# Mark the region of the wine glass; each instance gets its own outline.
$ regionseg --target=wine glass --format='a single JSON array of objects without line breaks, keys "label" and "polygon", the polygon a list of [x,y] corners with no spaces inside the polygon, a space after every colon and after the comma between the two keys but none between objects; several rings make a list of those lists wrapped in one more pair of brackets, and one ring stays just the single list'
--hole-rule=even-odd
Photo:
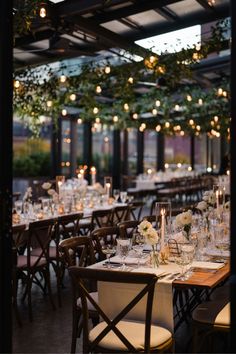
[{"label": "wine glass", "polygon": [[117,239],[117,243],[119,247],[119,255],[121,256],[122,262],[122,268],[124,271],[126,267],[125,263],[125,260],[129,252],[130,248],[130,239],[126,238],[128,239]]},{"label": "wine glass", "polygon": [[117,203],[120,196],[120,190],[118,189],[114,189],[113,191],[113,195],[115,199],[116,203]]},{"label": "wine glass", "polygon": [[115,254],[116,252],[116,246],[112,244],[104,244],[102,247],[102,252],[105,254],[108,261],[107,262],[107,268],[111,268],[111,265],[110,260],[111,256]]},{"label": "wine glass", "polygon": [[120,198],[122,203],[126,203],[127,197],[127,192],[125,191],[121,191],[120,194]]},{"label": "wine glass", "polygon": [[132,248],[137,255],[138,261],[138,268],[140,265],[140,260],[142,259],[143,253],[143,249],[145,241],[143,236],[140,233],[136,232],[138,233],[134,233],[132,239]]},{"label": "wine glass", "polygon": [[22,209],[23,203],[21,200],[17,200],[16,202],[15,200],[15,209],[17,214],[20,215],[22,213]]}]

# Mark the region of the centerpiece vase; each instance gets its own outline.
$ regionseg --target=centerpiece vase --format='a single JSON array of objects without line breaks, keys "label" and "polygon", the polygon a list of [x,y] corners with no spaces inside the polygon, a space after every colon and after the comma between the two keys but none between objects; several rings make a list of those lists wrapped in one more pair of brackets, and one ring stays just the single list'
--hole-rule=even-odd
[{"label": "centerpiece vase", "polygon": [[159,266],[159,252],[157,250],[154,246],[152,246],[152,250],[150,254],[150,263],[152,268],[158,268]]}]

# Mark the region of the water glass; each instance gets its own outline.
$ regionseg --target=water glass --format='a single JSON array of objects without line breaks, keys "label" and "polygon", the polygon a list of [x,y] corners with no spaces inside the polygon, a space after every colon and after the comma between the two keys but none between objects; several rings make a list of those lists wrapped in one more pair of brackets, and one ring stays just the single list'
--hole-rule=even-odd
[{"label": "water glass", "polygon": [[20,200],[15,201],[15,205],[14,203],[15,207],[16,213],[20,215],[22,212],[23,202]]},{"label": "water glass", "polygon": [[120,198],[122,203],[126,203],[127,197],[127,192],[125,191],[121,191],[120,194]]},{"label": "water glass", "polygon": [[111,268],[111,266],[110,259],[112,255],[115,255],[116,251],[116,245],[110,244],[105,244],[102,246],[102,250],[103,254],[105,254],[108,261],[107,264],[107,268]]},{"label": "water glass", "polygon": [[119,254],[122,260],[122,269],[124,270],[126,269],[125,260],[129,252],[130,248],[130,239],[126,238],[128,239],[117,239],[117,244],[119,248]]},{"label": "water glass", "polygon": [[120,196],[120,190],[118,189],[114,189],[113,191],[113,195],[115,199],[116,203],[117,203]]}]

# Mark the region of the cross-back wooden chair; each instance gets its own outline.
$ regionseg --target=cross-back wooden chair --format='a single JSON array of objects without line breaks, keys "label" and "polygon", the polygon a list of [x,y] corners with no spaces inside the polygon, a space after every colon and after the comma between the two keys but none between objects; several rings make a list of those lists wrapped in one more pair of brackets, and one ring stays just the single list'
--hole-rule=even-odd
[{"label": "cross-back wooden chair", "polygon": [[59,216],[57,220],[58,226],[58,230],[60,238],[60,239],[64,239],[69,238],[72,236],[77,236],[78,234],[79,226],[79,222],[83,216],[83,213],[75,213],[73,214],[63,215]]},{"label": "cross-back wooden chair", "polygon": [[130,218],[134,220],[140,221],[143,208],[145,204],[144,202],[140,201],[133,201],[129,203],[130,213]]},{"label": "cross-back wooden chair", "polygon": [[13,227],[12,240],[12,304],[13,308],[17,321],[20,326],[22,325],[18,308],[17,298],[18,288],[18,282],[17,259],[18,255],[23,253],[26,246],[26,237],[24,236],[26,227],[26,225],[14,225]]},{"label": "cross-back wooden chair", "polygon": [[137,230],[137,228],[139,224],[139,221],[137,220],[129,220],[121,222],[118,224],[119,230],[119,232],[122,238],[129,237],[127,238],[132,238],[134,232],[135,233]]},{"label": "cross-back wooden chair", "polygon": [[102,250],[103,245],[112,244],[116,243],[116,239],[119,235],[119,228],[116,226],[112,226],[108,227],[104,227],[96,229],[91,233],[91,238],[93,242],[95,254],[97,261],[102,261],[102,260],[106,259],[106,257]]},{"label": "cross-back wooden chair", "polygon": [[[24,277],[26,281],[26,287],[24,295],[23,300],[27,297],[28,304],[29,318],[32,322],[32,305],[31,292],[33,283],[37,284],[42,290],[45,294],[47,288],[53,310],[55,307],[51,292],[50,276],[49,267],[49,245],[51,241],[52,237],[52,231],[54,224],[54,220],[50,219],[51,220],[43,220],[34,222],[29,224],[27,239],[26,250],[26,255],[18,255],[17,260],[17,264],[16,268],[18,276],[21,277],[21,274],[24,273]],[[37,274],[43,275],[45,283],[43,285],[37,276]],[[33,252],[37,248],[37,255]]]},{"label": "cross-back wooden chair", "polygon": [[117,206],[112,209],[112,213],[111,220],[112,225],[116,226],[119,223],[125,220],[128,220],[130,215],[130,209],[128,205],[126,206]]},{"label": "cross-back wooden chair", "polygon": [[87,222],[83,223],[82,221],[85,219],[82,219],[80,224],[79,225],[79,234],[84,235],[89,235],[93,230],[97,228],[111,226],[112,224],[112,209],[104,209],[102,210],[95,210],[92,212],[91,219]]},{"label": "cross-back wooden chair", "polygon": [[[60,253],[64,260],[66,267],[68,268],[72,266],[78,265],[81,267],[85,267],[95,263],[95,255],[91,238],[87,236],[79,236],[68,239],[60,241],[59,249]],[[75,353],[77,339],[80,335],[82,330],[82,313],[81,300],[79,294],[73,306],[72,336],[71,347],[71,353]],[[98,314],[95,308],[90,304],[88,304],[89,317],[94,325],[98,323]],[[98,296],[97,291],[91,291],[90,287],[90,295],[96,300]],[[79,252],[79,258],[78,255],[78,250]]]},{"label": "cross-back wooden chair", "polygon": [[[102,270],[85,268],[72,267],[68,269],[72,280],[74,300],[79,292],[81,297],[83,313],[83,353],[97,352],[102,353],[126,352],[131,353],[143,352],[144,353],[159,352],[172,348],[173,342],[172,334],[166,329],[156,325],[152,325],[152,312],[154,291],[157,278],[155,274],[134,273],[119,271]],[[131,298],[114,313],[110,316],[107,311],[99,306],[90,295],[86,287],[86,280],[108,283],[112,287],[114,283],[133,284],[137,284],[137,290]],[[91,302],[96,309],[100,317],[100,322],[91,330],[89,330],[88,315],[88,302]],[[143,318],[137,321],[127,318],[130,314],[136,305],[142,301],[144,302]]]}]

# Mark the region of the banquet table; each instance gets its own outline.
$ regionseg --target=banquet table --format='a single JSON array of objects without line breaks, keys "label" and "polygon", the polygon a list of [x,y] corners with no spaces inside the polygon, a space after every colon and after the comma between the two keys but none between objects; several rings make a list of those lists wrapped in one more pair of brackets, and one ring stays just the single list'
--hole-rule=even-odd
[{"label": "banquet table", "polygon": [[[226,280],[230,274],[230,266],[228,260],[224,263],[210,262],[199,262],[195,261],[193,264],[193,273],[191,277],[184,281],[177,279],[177,273],[179,270],[179,266],[171,262],[166,265],[160,265],[157,269],[153,268],[147,267],[142,264],[138,267],[134,264],[127,262],[127,271],[136,272],[140,272],[155,273],[159,279],[156,288],[154,298],[154,320],[159,325],[169,329],[173,334],[184,320],[187,312],[191,312],[196,303],[201,302],[201,294],[206,290],[213,291],[213,289]],[[110,286],[110,284],[100,284],[98,287],[98,293],[99,303],[111,313],[116,310],[116,307],[119,307],[119,302],[124,302],[125,297],[129,295],[132,291],[132,287],[122,284],[118,287]],[[180,319],[174,312],[173,300],[175,291],[185,291],[187,290],[191,290],[191,295],[189,299],[189,303],[185,304],[184,307],[178,310],[178,315],[181,314]],[[94,264],[90,267],[99,269],[103,268],[104,270],[105,261]],[[119,270],[118,263],[119,262],[114,262],[114,268],[110,269],[114,271],[114,277],[116,271]],[[139,309],[136,314],[137,318],[141,317],[141,310]],[[118,260],[115,258],[111,258],[111,263],[113,259]]]}]

